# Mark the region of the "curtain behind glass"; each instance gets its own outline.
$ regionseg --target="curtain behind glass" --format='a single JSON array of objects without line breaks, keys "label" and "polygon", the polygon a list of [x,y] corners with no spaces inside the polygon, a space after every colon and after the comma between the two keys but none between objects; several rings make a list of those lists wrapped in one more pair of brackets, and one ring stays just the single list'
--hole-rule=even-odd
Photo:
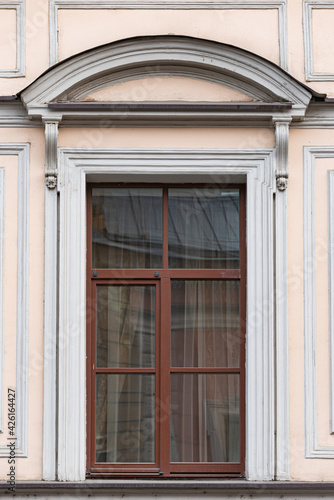
[{"label": "curtain behind glass", "polygon": [[[238,462],[240,458],[240,385],[239,374],[191,374],[171,373],[171,456],[173,462]],[[173,367],[226,368],[238,368],[240,364],[240,346],[239,281],[226,280],[172,280],[171,333],[171,362]]]},{"label": "curtain behind glass", "polygon": [[[96,376],[96,462],[154,462],[155,458],[155,374],[114,373],[110,374],[103,373]],[[97,368],[155,368],[155,286],[147,285],[97,285]]]},{"label": "curtain behind glass", "polygon": [[189,374],[171,373],[171,462],[240,462],[240,397],[239,374]]},{"label": "curtain behind glass", "polygon": [[171,280],[171,366],[176,367],[213,367],[238,368],[240,364],[240,338],[239,281],[225,280]]}]

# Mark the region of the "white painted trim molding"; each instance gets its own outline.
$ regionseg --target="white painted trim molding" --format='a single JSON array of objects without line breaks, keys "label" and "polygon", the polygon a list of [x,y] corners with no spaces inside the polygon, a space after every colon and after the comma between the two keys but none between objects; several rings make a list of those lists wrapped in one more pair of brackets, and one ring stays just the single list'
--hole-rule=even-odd
[{"label": "white painted trim molding", "polygon": [[[285,110],[285,116],[303,118],[313,93],[280,68],[262,58],[242,49],[212,41],[183,36],[169,35],[139,37],[113,42],[76,55],[54,66],[21,92],[20,97],[31,117],[44,117],[52,120],[53,114],[65,113],[58,108],[65,102],[77,102],[90,93],[119,82],[153,76],[173,75],[200,79],[218,84],[230,86],[264,103],[284,103],[292,109]],[[82,118],[83,110],[72,110],[70,114]]]},{"label": "white painted trim molding", "polygon": [[4,361],[4,205],[5,195],[4,197],[5,189],[5,167],[0,167],[0,434],[4,432]]},{"label": "white painted trim molding", "polygon": [[[16,321],[17,325],[16,336],[16,432],[17,444],[16,455],[20,457],[27,457],[28,449],[28,429],[29,413],[28,409],[29,401],[29,359],[28,355],[29,337],[29,165],[30,145],[26,143],[11,143],[9,144],[0,144],[0,155],[14,155],[18,156],[18,209],[17,232],[17,316]],[[0,457],[8,456],[8,448],[4,445],[0,447]]]},{"label": "white painted trim molding", "polygon": [[16,69],[0,69],[0,78],[8,78],[21,77],[25,76],[25,0],[18,0],[4,1],[0,0],[0,9],[12,10],[16,10],[16,32],[13,36],[11,43],[16,43]]},{"label": "white painted trim molding", "polygon": [[57,396],[56,392],[57,380],[57,302],[58,280],[57,270],[58,248],[57,235],[58,231],[57,220],[57,153],[58,131],[58,121],[45,122],[45,219],[44,223],[45,239],[44,288],[44,375],[43,398],[43,480],[56,480],[56,430]]},{"label": "white painted trim molding", "polygon": [[192,182],[197,179],[208,182],[220,182],[228,176],[239,180],[245,177],[247,184],[247,265],[248,269],[247,288],[247,325],[246,450],[246,475],[249,480],[262,480],[273,479],[275,475],[275,422],[281,415],[275,415],[274,338],[274,274],[273,249],[274,231],[273,197],[275,189],[275,163],[273,150],[154,150],[70,149],[60,148],[58,161],[60,202],[59,283],[59,356],[58,445],[58,480],[81,481],[85,479],[86,440],[85,333],[86,316],[85,311],[86,297],[85,286],[86,264],[86,181],[111,181],[128,180],[142,182],[167,182],[178,177],[184,179],[191,175]]},{"label": "white painted trim molding", "polygon": [[42,126],[40,122],[33,121],[29,118],[26,110],[21,102],[17,100],[13,101],[4,101],[0,103],[0,128],[39,128]]},{"label": "white painted trim molding", "polygon": [[289,362],[288,293],[288,185],[289,165],[288,161],[289,129],[291,120],[281,117],[275,117],[273,121],[275,126],[276,164],[276,184],[277,188],[275,202],[275,239],[276,243],[275,254],[275,268],[276,310],[275,314],[276,326],[275,346],[276,366],[276,409],[277,413],[276,434],[276,478],[280,480],[288,480],[290,476],[289,409]]},{"label": "white painted trim molding", "polygon": [[[317,349],[316,326],[316,250],[315,227],[315,184],[316,158],[334,158],[334,147],[304,147],[304,225],[303,229],[304,239],[304,339],[305,359],[304,364],[305,376],[305,458],[334,458],[334,446],[320,446],[318,442],[318,420],[317,387],[316,356]],[[333,339],[331,336],[331,346],[333,343]],[[330,329],[330,336],[333,334]],[[331,393],[331,402],[333,397]]]},{"label": "white painted trim molding", "polygon": [[[330,379],[330,433],[334,435],[334,171],[328,171],[328,237],[329,253],[328,257],[329,275],[329,357]],[[333,149],[333,158],[334,156],[334,147]]]},{"label": "white painted trim molding", "polygon": [[316,0],[304,0],[303,7],[303,22],[305,63],[305,77],[306,81],[334,81],[334,73],[326,72],[314,72],[313,35],[312,11],[316,9],[334,9],[334,2],[331,0],[314,1]]},{"label": "white painted trim molding", "polygon": [[267,9],[276,9],[278,13],[279,39],[280,66],[286,71],[288,71],[288,54],[287,31],[287,17],[286,0],[267,1],[259,0],[238,1],[226,0],[227,1],[215,0],[202,1],[184,0],[179,1],[173,0],[81,0],[80,3],[70,0],[50,0],[50,66],[57,63],[59,59],[58,52],[58,11],[61,9],[78,9],[82,10],[91,9],[98,9],[113,10],[118,9],[127,10],[131,9],[178,10],[237,10],[254,9],[258,10]]}]

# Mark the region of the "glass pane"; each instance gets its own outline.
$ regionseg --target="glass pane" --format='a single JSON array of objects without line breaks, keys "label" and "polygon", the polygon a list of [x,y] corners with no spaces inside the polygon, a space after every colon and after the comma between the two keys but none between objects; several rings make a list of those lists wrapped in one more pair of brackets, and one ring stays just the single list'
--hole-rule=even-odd
[{"label": "glass pane", "polygon": [[171,379],[171,462],[240,462],[240,398],[239,375],[215,374],[180,374],[172,373]]},{"label": "glass pane", "polygon": [[145,368],[153,368],[155,364],[155,286],[149,285],[97,285],[97,367]]},{"label": "glass pane", "polygon": [[162,268],[162,189],[154,188],[132,188],[93,188],[92,193],[92,268]]},{"label": "glass pane", "polygon": [[169,201],[168,208],[168,234],[169,268],[213,268],[218,269],[239,268],[239,190],[212,188],[173,188],[168,190]]},{"label": "glass pane", "polygon": [[116,463],[127,462],[155,462],[155,376],[150,374],[98,374],[96,390],[96,462],[112,462]]},{"label": "glass pane", "polygon": [[239,304],[240,300],[239,281],[201,280],[172,280],[171,285],[171,366],[176,367],[239,367],[240,361],[240,317]]}]

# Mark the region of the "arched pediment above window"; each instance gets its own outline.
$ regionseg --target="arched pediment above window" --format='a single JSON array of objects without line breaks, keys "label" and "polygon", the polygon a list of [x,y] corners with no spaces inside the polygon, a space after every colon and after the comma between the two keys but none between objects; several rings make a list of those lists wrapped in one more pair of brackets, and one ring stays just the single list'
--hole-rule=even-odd
[{"label": "arched pediment above window", "polygon": [[[20,93],[20,97],[27,109],[30,116],[50,116],[55,113],[62,118],[92,116],[124,112],[125,100],[127,112],[167,112],[178,113],[183,105],[183,111],[189,112],[195,108],[207,113],[217,112],[223,115],[245,113],[252,117],[265,116],[281,113],[297,119],[303,117],[311,99],[325,97],[315,93],[277,66],[261,57],[236,47],[212,41],[180,36],[168,35],[140,37],[118,41],[83,52],[59,63],[48,70]],[[154,104],[151,99],[143,97],[140,106],[137,99],[122,98],[118,93],[117,103],[112,95],[116,87],[120,90],[122,84],[135,81],[148,82],[158,78],[185,79],[207,84],[207,92],[203,86],[200,100],[181,98],[182,106],[178,101],[178,108],[168,97],[162,100],[158,97]],[[213,103],[209,83],[241,96],[239,105],[236,98],[217,98]],[[104,93],[106,100],[99,98]],[[107,89],[113,89],[108,94]]]}]

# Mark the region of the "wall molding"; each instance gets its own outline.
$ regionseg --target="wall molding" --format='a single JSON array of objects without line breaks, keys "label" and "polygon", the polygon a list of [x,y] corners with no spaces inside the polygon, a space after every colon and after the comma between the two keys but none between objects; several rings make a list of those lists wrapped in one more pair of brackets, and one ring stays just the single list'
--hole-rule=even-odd
[{"label": "wall molding", "polygon": [[4,432],[4,362],[4,215],[5,171],[5,167],[0,167],[0,434]]},{"label": "wall molding", "polygon": [[[329,263],[328,261],[329,269],[329,351],[330,385],[330,430],[331,434],[334,434],[334,170],[332,171],[328,171],[328,234],[329,256]],[[334,157],[334,147],[333,149],[333,159]]]},{"label": "wall molding", "polygon": [[39,121],[36,121],[29,119],[28,114],[22,103],[18,100],[13,101],[6,101],[0,102],[0,128],[41,128],[43,124]]},{"label": "wall molding", "polygon": [[12,10],[16,10],[16,67],[14,70],[10,69],[0,69],[0,78],[8,78],[21,77],[25,76],[25,0],[18,0],[4,1],[0,0],[0,9]]},{"label": "wall molding", "polygon": [[[206,480],[183,479],[171,479],[167,481],[147,480],[139,478],[133,479],[128,478],[121,480],[116,479],[103,481],[90,479],[82,482],[61,482],[33,481],[20,481],[16,483],[15,500],[31,500],[31,498],[42,500],[51,500],[92,499],[106,500],[123,498],[127,500],[145,500],[152,497],[152,491],[157,500],[166,500],[167,498],[183,500],[203,497],[209,500],[250,500],[256,499],[263,500],[316,500],[324,499],[333,500],[334,482],[290,481],[281,482],[273,481],[250,481],[239,479],[222,480],[210,478]],[[0,492],[5,498],[6,483],[0,482]]]},{"label": "wall molding", "polygon": [[[44,288],[44,377],[43,400],[43,480],[56,480],[56,430],[57,398],[56,390],[57,382],[57,299],[58,282],[57,269],[58,250],[57,236],[58,230],[57,219],[57,169],[58,121],[50,122],[45,121],[45,216],[44,225],[45,237]],[[51,190],[48,184],[51,178],[53,180]]]},{"label": "wall molding", "polygon": [[72,0],[50,0],[50,62],[50,66],[58,62],[58,11],[61,9],[118,9],[127,10],[131,9],[180,10],[214,10],[265,9],[277,9],[278,13],[279,32],[278,38],[280,57],[280,66],[286,71],[288,71],[288,53],[287,30],[287,15],[286,0],[278,0],[274,1],[258,0],[239,1],[225,0],[227,1],[215,0],[201,1],[183,0],[179,2],[175,0],[82,0],[78,3]]},{"label": "wall molding", "polygon": [[[76,55],[51,68],[20,93],[20,97],[30,116],[34,118],[42,117],[51,121],[54,114],[65,118],[109,118],[114,111],[109,107],[100,104],[76,103],[85,95],[100,88],[126,80],[139,79],[143,77],[171,75],[195,78],[232,87],[254,97],[261,101],[260,106],[268,111],[270,118],[284,109],[285,115],[297,119],[303,118],[312,97],[322,97],[308,89],[276,65],[252,53],[230,45],[192,37],[171,35],[158,35],[138,37],[117,41],[91,49]],[[250,118],[261,118],[262,114],[252,110],[250,104],[247,104]],[[155,119],[168,115],[168,110],[156,110]],[[226,110],[226,117],[236,114],[234,109],[232,113]],[[277,108],[275,113],[270,108],[276,104]],[[118,108],[115,115],[122,115]]]},{"label": "wall molding", "polygon": [[215,182],[225,176],[235,176],[235,180],[247,177],[247,212],[253,216],[247,218],[248,247],[247,346],[247,378],[246,401],[247,414],[246,475],[249,480],[273,479],[275,475],[275,423],[281,414],[275,415],[274,336],[274,288],[273,235],[274,231],[273,196],[275,188],[275,163],[273,150],[153,150],[72,149],[60,148],[58,158],[60,204],[59,221],[60,232],[59,253],[59,341],[62,345],[59,349],[58,450],[58,479],[65,481],[83,481],[85,477],[86,404],[85,369],[85,332],[86,218],[86,206],[85,193],[87,180],[126,180],[151,181],[155,179],[166,181],[177,174],[184,179],[191,174],[193,180],[205,178]]},{"label": "wall molding", "polygon": [[[304,239],[304,350],[305,404],[305,458],[334,458],[334,446],[320,446],[318,442],[318,420],[317,387],[316,357],[317,349],[316,326],[316,250],[315,227],[315,182],[316,158],[334,158],[334,147],[304,147],[304,225],[303,229]],[[333,336],[330,340],[333,346]],[[330,329],[330,336],[333,334]],[[330,370],[334,367],[331,365]],[[333,398],[331,395],[331,403]]]},{"label": "wall molding", "polygon": [[[290,124],[290,128],[306,129],[323,129],[334,128],[334,105],[331,103],[317,103],[311,102],[307,110],[306,115],[302,121],[294,121]],[[26,110],[21,102],[16,101],[11,103],[0,103],[0,127],[40,128],[45,127],[40,119],[36,120],[30,119]],[[234,116],[232,121],[232,114],[227,118],[221,117],[215,123],[212,115],[207,117],[207,122],[202,119],[197,115],[194,123],[194,117],[189,118],[193,126],[204,126],[202,125],[213,126],[214,122],[218,127],[241,127],[268,126],[268,117],[265,117],[262,122],[257,119],[248,118],[243,115],[239,120]],[[120,125],[121,121],[112,119],[110,116],[104,120],[100,118],[90,119],[86,117],[82,119],[77,118],[72,120],[68,119],[64,122],[59,124],[59,128],[66,127],[75,127],[88,128],[92,127],[107,128],[116,124]],[[146,126],[142,119],[140,120],[140,127]],[[159,122],[157,118],[154,123],[154,126],[158,126]],[[187,117],[184,118],[186,124]],[[147,126],[152,125],[149,122]]]},{"label": "wall molding", "polygon": [[334,81],[334,73],[326,72],[315,72],[314,69],[313,36],[312,10],[319,9],[334,9],[334,4],[333,0],[324,0],[320,1],[310,0],[304,0],[303,7],[304,48],[305,58],[305,77],[306,81]]},{"label": "wall molding", "polygon": [[[17,232],[17,284],[16,347],[16,430],[17,445],[16,454],[19,457],[27,457],[28,449],[28,429],[29,413],[28,409],[29,399],[29,359],[28,355],[29,337],[29,165],[30,145],[26,143],[11,143],[9,144],[0,144],[0,155],[16,155],[18,158],[18,209]],[[8,456],[8,448],[4,445],[0,447],[0,457]]]},{"label": "wall molding", "polygon": [[288,480],[290,471],[289,414],[289,322],[288,291],[288,264],[287,260],[288,250],[288,189],[289,163],[288,157],[289,135],[289,130],[291,119],[278,116],[273,119],[275,130],[276,164],[276,176],[275,221],[275,235],[276,239],[275,256],[275,289],[276,309],[275,313],[276,327],[276,334],[275,338],[276,346],[275,352],[276,360],[276,405],[277,411],[276,434],[277,438],[276,445],[276,478],[282,480]]}]

